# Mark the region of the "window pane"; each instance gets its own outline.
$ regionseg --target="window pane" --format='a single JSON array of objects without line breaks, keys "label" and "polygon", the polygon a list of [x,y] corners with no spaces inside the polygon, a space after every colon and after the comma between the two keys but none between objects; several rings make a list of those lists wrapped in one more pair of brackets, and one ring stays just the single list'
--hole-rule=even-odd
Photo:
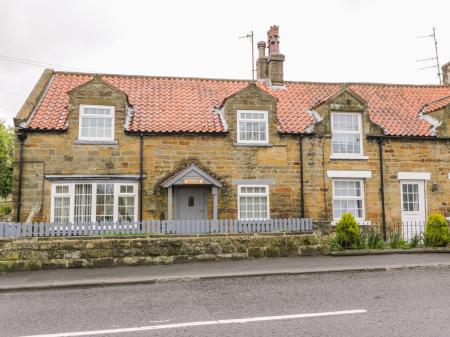
[{"label": "window pane", "polygon": [[268,200],[267,196],[241,196],[239,201],[240,209],[240,219],[268,219]]},{"label": "window pane", "polygon": [[110,112],[108,117],[107,114],[101,114],[85,113],[81,120],[81,126],[80,124],[81,132],[82,137],[103,139],[112,138],[112,134],[113,124],[112,115]]},{"label": "window pane", "polygon": [[76,184],[75,187],[74,222],[91,222],[92,202],[92,184]]},{"label": "window pane", "polygon": [[135,197],[133,196],[129,196],[125,197],[123,196],[119,196],[118,217],[120,222],[121,221],[134,221],[134,207]]},{"label": "window pane", "polygon": [[361,153],[360,144],[360,134],[343,134],[335,133],[332,137],[332,145],[333,153],[344,154],[356,154]]},{"label": "window pane", "polygon": [[54,200],[54,222],[61,223],[68,223],[70,218],[70,197],[68,196],[66,197],[55,197]]},{"label": "window pane", "polygon": [[97,184],[97,189],[96,212],[96,221],[99,222],[113,221],[114,217],[114,184]]},{"label": "window pane", "polygon": [[245,141],[264,142],[268,139],[267,136],[266,113],[262,112],[240,112],[239,114],[238,129],[239,139]]}]

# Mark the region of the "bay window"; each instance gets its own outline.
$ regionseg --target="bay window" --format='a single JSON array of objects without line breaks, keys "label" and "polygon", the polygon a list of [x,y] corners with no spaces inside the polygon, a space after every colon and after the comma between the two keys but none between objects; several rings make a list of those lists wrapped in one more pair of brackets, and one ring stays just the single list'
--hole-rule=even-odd
[{"label": "bay window", "polygon": [[69,183],[53,183],[52,188],[51,211],[51,221],[59,223],[96,222],[129,221],[137,221],[138,197],[138,187],[136,182],[73,182]]},{"label": "bay window", "polygon": [[265,185],[250,185],[246,186],[240,185],[238,188],[238,219],[269,219],[269,186]]}]

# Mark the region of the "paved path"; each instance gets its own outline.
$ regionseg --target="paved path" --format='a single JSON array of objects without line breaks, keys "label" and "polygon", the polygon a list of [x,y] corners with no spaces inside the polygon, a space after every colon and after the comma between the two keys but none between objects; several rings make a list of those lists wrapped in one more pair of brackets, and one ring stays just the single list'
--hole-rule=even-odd
[{"label": "paved path", "polygon": [[[333,273],[213,279],[124,286],[0,293],[0,336],[14,337],[36,335],[64,336],[63,332],[76,336],[134,337],[139,336],[206,337],[237,336],[254,337],[277,336],[367,337],[392,336],[425,337],[448,337],[450,328],[450,268],[427,268],[427,269],[397,270],[378,272]],[[280,264],[293,263],[282,260],[274,260]]]},{"label": "paved path", "polygon": [[435,254],[401,254],[370,256],[333,257],[329,256],[282,258],[233,261],[182,264],[163,266],[150,266],[84,269],[77,269],[27,272],[20,272],[0,275],[0,292],[23,289],[74,287],[147,283],[170,281],[183,279],[216,278],[240,276],[252,276],[330,272],[370,270],[378,270],[442,265],[450,268],[450,254],[437,253]]}]

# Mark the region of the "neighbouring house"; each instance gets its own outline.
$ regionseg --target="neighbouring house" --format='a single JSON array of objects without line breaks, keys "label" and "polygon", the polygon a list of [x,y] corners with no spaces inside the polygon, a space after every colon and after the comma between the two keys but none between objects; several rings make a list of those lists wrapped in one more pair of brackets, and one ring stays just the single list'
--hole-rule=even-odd
[{"label": "neighbouring house", "polygon": [[57,222],[98,221],[130,221],[156,219],[211,219],[232,218],[247,219],[305,217],[331,223],[349,211],[361,222],[423,221],[428,213],[438,211],[450,217],[450,107],[449,62],[443,67],[445,84],[441,85],[410,85],[367,83],[326,83],[285,81],[283,70],[284,55],[280,53],[278,26],[271,26],[268,35],[268,42],[258,42],[257,81],[237,80],[140,76],[62,72],[46,69],[15,119],[17,142],[15,152],[13,205],[18,222],[28,219]]}]

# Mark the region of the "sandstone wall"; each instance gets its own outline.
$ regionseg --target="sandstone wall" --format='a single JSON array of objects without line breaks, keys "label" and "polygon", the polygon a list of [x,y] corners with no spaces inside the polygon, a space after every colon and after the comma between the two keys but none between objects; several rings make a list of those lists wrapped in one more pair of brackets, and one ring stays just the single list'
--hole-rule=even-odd
[{"label": "sandstone wall", "polygon": [[281,235],[238,235],[194,237],[163,237],[67,238],[7,240],[0,240],[0,272],[45,269],[111,267],[111,266],[168,264],[190,262],[284,256],[304,256],[330,254],[330,238],[326,236],[317,236],[313,234],[303,235]]}]

